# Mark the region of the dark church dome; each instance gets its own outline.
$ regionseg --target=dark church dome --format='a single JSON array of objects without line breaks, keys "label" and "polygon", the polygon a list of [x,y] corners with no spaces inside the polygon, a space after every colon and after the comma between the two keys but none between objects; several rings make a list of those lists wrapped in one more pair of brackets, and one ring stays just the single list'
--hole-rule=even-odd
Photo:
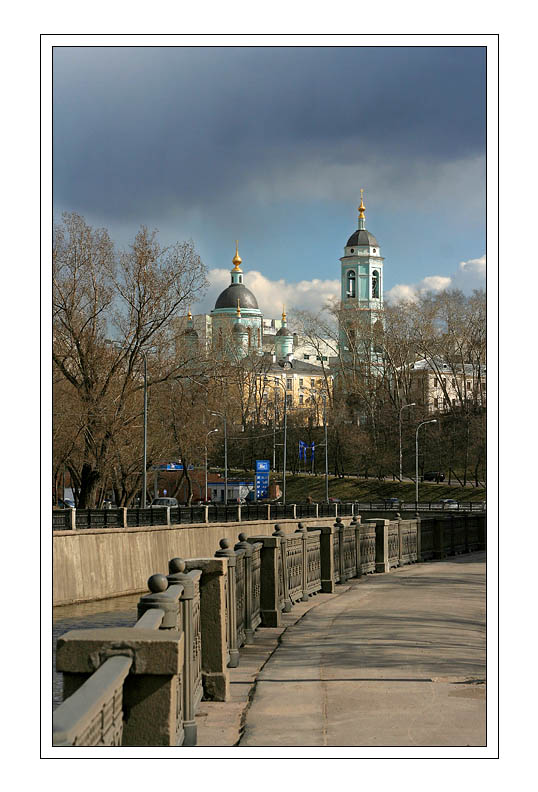
[{"label": "dark church dome", "polygon": [[361,229],[354,232],[347,242],[346,247],[366,246],[379,247],[378,243],[374,235],[365,229]]},{"label": "dark church dome", "polygon": [[277,331],[276,336],[292,336],[291,332],[288,328],[283,326]]},{"label": "dark church dome", "polygon": [[243,284],[235,283],[231,283],[219,296],[215,304],[215,309],[236,309],[239,300],[240,309],[258,309],[258,304],[256,299],[252,292]]}]

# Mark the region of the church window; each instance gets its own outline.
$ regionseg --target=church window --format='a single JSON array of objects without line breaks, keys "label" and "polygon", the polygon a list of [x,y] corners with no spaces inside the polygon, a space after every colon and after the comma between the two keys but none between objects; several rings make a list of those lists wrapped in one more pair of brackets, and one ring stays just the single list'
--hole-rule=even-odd
[{"label": "church window", "polygon": [[252,345],[252,331],[251,327],[248,327],[247,331],[248,333],[248,343],[249,349]]},{"label": "church window", "polygon": [[299,404],[302,405],[303,405],[304,401],[304,397],[303,394],[300,394],[299,397]]},{"label": "church window", "polygon": [[376,249],[374,247],[373,249],[373,253],[376,253]]},{"label": "church window", "polygon": [[350,251],[353,255],[354,252],[354,248],[351,248]]},{"label": "church window", "polygon": [[299,387],[302,388],[303,386],[303,378],[300,378],[299,381]]},{"label": "church window", "polygon": [[259,348],[261,345],[261,332],[259,327],[257,330],[257,344]]},{"label": "church window", "polygon": [[375,269],[372,274],[372,298],[379,299],[379,272]]},{"label": "church window", "polygon": [[287,380],[287,390],[292,390],[292,380],[293,379],[289,378]]},{"label": "church window", "polygon": [[315,379],[313,378],[311,378],[310,382],[311,388],[314,388],[315,386]]},{"label": "church window", "polygon": [[304,360],[309,360],[310,356],[309,354],[304,354],[303,357]]},{"label": "church window", "polygon": [[217,342],[218,348],[222,348],[223,339],[222,328],[218,328],[218,337]]},{"label": "church window", "polygon": [[356,295],[356,276],[354,270],[349,270],[347,276],[347,297],[354,298]]}]

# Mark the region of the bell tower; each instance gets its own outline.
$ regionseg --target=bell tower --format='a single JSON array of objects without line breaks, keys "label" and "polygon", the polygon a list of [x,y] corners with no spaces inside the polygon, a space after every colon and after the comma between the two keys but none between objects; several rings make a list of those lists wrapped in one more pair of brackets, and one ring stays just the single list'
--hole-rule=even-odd
[{"label": "bell tower", "polygon": [[383,265],[384,259],[381,255],[379,244],[374,235],[366,229],[363,196],[365,190],[361,189],[361,201],[358,210],[358,227],[349,238],[344,249],[344,255],[340,258],[341,266],[341,301],[340,334],[340,355],[344,357],[351,354],[351,349],[355,340],[355,335],[351,328],[360,326],[360,335],[365,336],[368,328],[372,339],[369,352],[365,338],[357,342],[357,352],[361,355],[361,350],[370,357],[372,363],[380,365],[379,342],[375,343],[375,335],[382,331],[383,285]]}]

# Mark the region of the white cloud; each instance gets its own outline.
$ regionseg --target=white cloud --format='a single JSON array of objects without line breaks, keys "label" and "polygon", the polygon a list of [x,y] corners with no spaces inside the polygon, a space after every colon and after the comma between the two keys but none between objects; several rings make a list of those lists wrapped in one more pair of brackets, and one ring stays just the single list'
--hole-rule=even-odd
[{"label": "white cloud", "polygon": [[385,293],[385,297],[389,302],[396,303],[408,300],[416,301],[420,295],[428,291],[437,292],[449,289],[459,289],[468,295],[475,289],[485,288],[486,268],[486,254],[476,259],[460,262],[457,270],[451,277],[436,275],[426,277],[417,284],[397,284]]},{"label": "white cloud", "polygon": [[[282,311],[282,306],[286,305],[286,311],[291,313],[295,310],[309,310],[318,312],[329,299],[340,296],[340,281],[336,279],[324,280],[318,279],[289,282],[284,279],[271,280],[258,271],[252,270],[245,273],[244,278],[245,285],[252,291],[264,316],[270,318],[278,318]],[[209,312],[213,308],[218,295],[230,284],[230,274],[228,269],[217,268],[209,270],[208,275],[210,286],[204,298],[195,308],[196,312]]]},{"label": "white cloud", "polygon": [[[336,279],[316,279],[293,282],[284,279],[272,280],[256,270],[245,272],[244,283],[254,294],[264,316],[268,318],[278,318],[282,311],[282,306],[286,305],[286,311],[292,315],[295,310],[309,310],[317,313],[329,300],[340,297],[340,281]],[[394,303],[417,299],[419,295],[429,291],[438,292],[447,289],[459,289],[468,294],[474,289],[485,288],[486,255],[461,262],[453,276],[432,275],[426,277],[416,284],[397,284],[385,293],[385,300]],[[215,268],[208,271],[209,287],[204,299],[193,308],[197,313],[210,312],[214,306],[218,296],[230,283],[230,270],[222,268]]]}]

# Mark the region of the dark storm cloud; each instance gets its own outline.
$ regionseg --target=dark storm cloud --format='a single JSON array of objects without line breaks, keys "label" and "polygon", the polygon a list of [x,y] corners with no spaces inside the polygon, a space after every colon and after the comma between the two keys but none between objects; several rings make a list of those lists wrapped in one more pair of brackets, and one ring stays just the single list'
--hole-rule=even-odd
[{"label": "dark storm cloud", "polygon": [[194,209],[218,202],[238,200],[236,191],[248,191],[251,182],[269,180],[274,169],[292,168],[301,160],[306,170],[319,159],[343,167],[355,158],[389,160],[408,178],[410,163],[448,163],[482,155],[485,142],[485,50],[480,48],[94,48],[56,48],[54,52],[54,205],[89,213],[97,212],[120,221],[151,221],[173,205]]}]

